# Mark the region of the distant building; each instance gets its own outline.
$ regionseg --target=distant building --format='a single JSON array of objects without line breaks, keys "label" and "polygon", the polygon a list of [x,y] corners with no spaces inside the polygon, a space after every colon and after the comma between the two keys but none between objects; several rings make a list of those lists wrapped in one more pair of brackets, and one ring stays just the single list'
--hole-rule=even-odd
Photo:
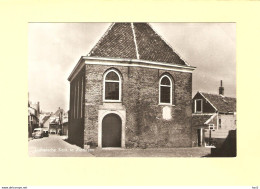
[{"label": "distant building", "polygon": [[60,134],[60,132],[62,132],[63,115],[63,109],[62,109],[59,107],[57,111],[53,114],[51,114],[49,124],[49,133],[52,134]]},{"label": "distant building", "polygon": [[81,147],[87,146],[103,148],[108,147],[131,148],[139,148],[188,147],[192,146],[191,136],[192,102],[192,73],[195,68],[189,65],[174,51],[172,47],[155,32],[149,24],[145,23],[113,23],[104,35],[94,47],[87,56],[81,57],[68,79],[70,82],[70,103],[69,126],[69,141]]},{"label": "distant building", "polygon": [[49,130],[50,118],[52,116],[49,115],[45,116],[42,120],[42,127],[46,129],[47,130]]},{"label": "distant building", "polygon": [[50,117],[49,128],[49,133],[52,134],[58,134],[59,128],[59,122],[58,117],[54,116],[52,116]]},{"label": "distant building", "polygon": [[221,85],[219,88],[219,94],[210,94],[201,92],[197,92],[197,93],[193,98],[193,106],[192,123],[192,136],[193,146],[202,146],[214,144],[221,144],[226,138],[231,130],[236,130],[236,98],[228,97],[224,96],[224,88],[221,80]]},{"label": "distant building", "polygon": [[40,104],[39,102],[35,103],[32,103],[28,98],[28,137],[32,137],[32,133],[34,129],[40,127],[39,116],[40,118]]},{"label": "distant building", "polygon": [[[51,112],[45,112],[41,111],[39,118],[39,123],[40,121],[39,125],[40,123],[40,127],[43,127],[43,122],[45,122],[46,122],[46,117],[50,117],[51,116]],[[45,123],[45,127],[46,127],[46,123]]]},{"label": "distant building", "polygon": [[62,135],[64,135],[68,136],[68,125],[69,125],[68,121],[68,117],[69,111],[68,111],[64,113],[63,116],[62,131]]}]

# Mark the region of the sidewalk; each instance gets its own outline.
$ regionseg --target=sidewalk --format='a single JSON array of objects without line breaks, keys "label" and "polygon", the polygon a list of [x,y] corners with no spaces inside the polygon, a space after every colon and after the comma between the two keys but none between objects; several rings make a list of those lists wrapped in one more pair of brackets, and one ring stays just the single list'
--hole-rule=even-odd
[{"label": "sidewalk", "polygon": [[45,137],[43,138],[30,140],[28,143],[28,152],[30,157],[92,157],[93,155],[89,153],[89,151],[81,148],[75,145],[73,145],[65,141],[66,137],[57,135],[49,135],[49,137]]},{"label": "sidewalk", "polygon": [[206,156],[210,154],[211,150],[210,148],[199,147],[195,147],[191,148],[157,148],[137,149],[128,149],[114,148],[95,149],[92,151],[90,151],[91,154],[97,157],[202,157]]},{"label": "sidewalk", "polygon": [[40,139],[29,139],[28,144],[29,156],[32,157],[204,157],[209,155],[212,149],[203,147],[177,148],[151,148],[143,149],[137,148],[133,149],[115,148],[105,148],[101,149],[99,148],[86,150],[79,147],[66,142],[66,136],[50,135],[49,137],[45,137]]}]

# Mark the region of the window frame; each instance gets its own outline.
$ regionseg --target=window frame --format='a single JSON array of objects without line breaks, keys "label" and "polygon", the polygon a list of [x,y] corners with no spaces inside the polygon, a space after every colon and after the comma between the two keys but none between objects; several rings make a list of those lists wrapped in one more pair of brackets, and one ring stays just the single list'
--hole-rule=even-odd
[{"label": "window frame", "polygon": [[[159,82],[159,105],[172,105],[173,99],[172,100],[173,96],[172,92],[173,88],[173,84],[172,79],[167,75],[165,74],[161,76]],[[161,85],[161,82],[164,77],[167,77],[168,78],[170,82],[170,101],[169,103],[161,102],[161,86],[169,87],[168,85]]]},{"label": "window frame", "polygon": [[218,129],[221,129],[222,127],[222,121],[220,117],[218,120]]},{"label": "window frame", "polygon": [[216,130],[216,128],[215,124],[209,124],[208,129],[208,130],[212,130],[212,131]]},{"label": "window frame", "polygon": [[[121,76],[118,71],[114,69],[109,69],[111,70],[107,70],[104,75],[103,78],[103,102],[121,102],[122,87],[121,84],[122,83]],[[109,100],[105,98],[106,82],[120,83],[119,84],[119,99],[117,100]],[[109,73],[112,72],[116,73],[119,79],[119,81],[111,80],[106,80],[106,77],[108,73]]]},{"label": "window frame", "polygon": [[[201,99],[195,99],[194,104],[194,112],[197,113],[203,113],[203,100]],[[197,101],[201,101],[201,111],[197,111]]]}]

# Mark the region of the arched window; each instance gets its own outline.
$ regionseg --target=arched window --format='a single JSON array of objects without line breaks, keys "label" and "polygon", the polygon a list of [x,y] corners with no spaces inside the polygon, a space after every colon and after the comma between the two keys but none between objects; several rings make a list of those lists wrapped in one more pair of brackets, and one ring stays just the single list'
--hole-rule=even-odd
[{"label": "arched window", "polygon": [[103,99],[104,101],[113,102],[120,102],[121,100],[121,78],[119,74],[116,70],[108,70],[104,75],[103,92]]},{"label": "arched window", "polygon": [[163,104],[172,105],[172,81],[170,77],[166,75],[164,75],[160,78],[159,85],[159,104]]}]

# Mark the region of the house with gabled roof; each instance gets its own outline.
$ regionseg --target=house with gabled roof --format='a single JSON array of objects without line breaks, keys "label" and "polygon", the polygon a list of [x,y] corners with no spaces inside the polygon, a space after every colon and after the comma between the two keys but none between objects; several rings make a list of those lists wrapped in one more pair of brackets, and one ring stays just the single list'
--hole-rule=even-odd
[{"label": "house with gabled roof", "polygon": [[164,147],[192,147],[191,130],[192,108],[192,73],[195,68],[191,66],[181,58],[165,40],[159,35],[155,31],[148,23],[113,23],[93,48],[86,56],[82,56],[72,71],[68,79],[70,83],[70,101],[68,139],[70,142],[82,147],[104,148],[109,147],[129,148]]},{"label": "house with gabled roof", "polygon": [[197,92],[193,98],[193,103],[192,107],[193,111],[192,118],[192,134],[193,146],[200,146],[209,145],[211,139],[215,143],[221,144],[226,138],[231,130],[236,130],[236,98],[224,96],[224,88],[221,80],[221,85],[219,88],[219,94],[212,94],[201,92]]},{"label": "house with gabled roof", "polygon": [[50,118],[51,116],[50,115],[46,115],[42,120],[42,127],[48,130],[49,130]]}]

